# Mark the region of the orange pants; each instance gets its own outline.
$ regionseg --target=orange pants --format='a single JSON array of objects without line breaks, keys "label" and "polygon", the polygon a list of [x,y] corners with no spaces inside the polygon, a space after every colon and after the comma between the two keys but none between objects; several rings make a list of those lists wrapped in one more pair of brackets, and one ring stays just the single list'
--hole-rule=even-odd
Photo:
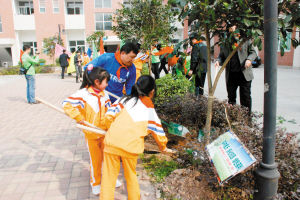
[{"label": "orange pants", "polygon": [[128,195],[128,200],[139,200],[140,198],[140,192],[136,171],[137,160],[138,156],[131,157],[126,157],[126,152],[122,155],[111,154],[106,152],[104,152],[103,174],[102,177],[101,185],[100,200],[114,200],[114,194],[116,182],[120,169],[120,159],[122,159],[122,163],[124,171],[124,175],[126,180]]},{"label": "orange pants", "polygon": [[102,137],[98,139],[86,139],[86,141],[90,158],[90,182],[92,186],[95,186],[100,185],[101,179],[101,171],[103,159],[103,155],[104,143],[103,144],[104,137]]}]

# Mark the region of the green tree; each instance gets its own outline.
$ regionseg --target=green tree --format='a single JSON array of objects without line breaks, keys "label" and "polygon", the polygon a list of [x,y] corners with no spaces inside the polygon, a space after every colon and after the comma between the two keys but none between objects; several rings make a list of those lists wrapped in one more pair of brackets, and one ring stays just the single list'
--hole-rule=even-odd
[{"label": "green tree", "polygon": [[55,55],[55,48],[56,44],[61,44],[59,45],[64,46],[63,40],[58,36],[51,36],[53,37],[44,38],[43,41],[43,53],[47,55],[52,59],[53,63],[54,65],[55,63],[54,57]]},{"label": "green tree", "polygon": [[[172,35],[177,29],[172,25],[175,21],[175,17],[176,13],[171,10],[171,5],[163,4],[162,0],[132,0],[129,7],[122,4],[122,9],[117,9],[113,18],[113,19],[116,24],[112,29],[122,40],[128,40],[140,42],[141,46],[141,49],[150,51],[151,47],[155,41],[160,41],[168,44]],[[149,68],[150,68],[151,61],[151,57],[150,55]],[[151,73],[151,70],[148,71]]]},{"label": "green tree", "polygon": [[[207,46],[208,61],[207,62],[208,66],[207,77],[209,94],[208,95],[208,100],[206,124],[204,129],[206,134],[206,143],[209,143],[212,115],[212,111],[214,95],[218,81],[221,75],[231,58],[236,52],[238,48],[242,46],[245,42],[249,40],[253,41],[253,45],[258,47],[261,51],[262,46],[263,30],[264,19],[263,16],[263,0],[205,0],[201,1],[197,0],[170,0],[169,3],[174,4],[182,10],[179,17],[182,20],[188,17],[189,23],[191,26],[191,32],[202,35],[201,39],[206,40]],[[279,27],[280,45],[281,52],[283,55],[288,33],[291,32],[295,26],[299,26],[299,16],[300,14],[299,5],[290,0],[281,0],[279,3]],[[238,46],[233,46],[233,50],[223,64],[218,73],[214,81],[212,81],[211,72],[211,52],[215,45],[232,45],[232,40],[237,35],[239,35]],[[216,36],[219,36],[219,41],[213,45],[211,45],[211,39]],[[234,25],[238,26],[237,27],[236,31],[228,34],[228,29]],[[298,41],[293,37],[292,42],[294,46],[300,45]]]},{"label": "green tree", "polygon": [[87,37],[86,41],[88,42],[90,46],[94,43],[95,44],[97,49],[100,49],[100,39],[104,37],[105,35],[105,33],[101,31],[97,31],[91,34],[91,35]]}]

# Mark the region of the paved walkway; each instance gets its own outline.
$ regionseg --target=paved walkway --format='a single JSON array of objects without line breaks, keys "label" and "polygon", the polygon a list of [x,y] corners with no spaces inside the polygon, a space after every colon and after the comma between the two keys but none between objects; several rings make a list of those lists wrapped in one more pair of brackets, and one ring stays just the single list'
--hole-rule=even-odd
[{"label": "paved walkway", "polygon": [[[0,138],[0,200],[55,200],[76,199],[80,200],[91,199],[99,199],[92,194],[89,183],[89,158],[86,147],[83,134],[75,126],[75,122],[66,116],[41,104],[33,105],[26,104],[26,82],[24,76],[0,76]],[[63,99],[77,90],[80,85],[75,83],[74,77],[67,77],[63,80],[56,74],[48,75],[36,75],[36,95],[53,104],[60,107]],[[147,176],[139,164],[137,171],[143,200],[155,200],[155,190],[151,185]],[[123,200],[127,198],[126,186],[124,178],[122,173],[121,179],[123,183],[122,187],[116,189],[115,199]]]},{"label": "paved walkway", "polygon": [[[300,88],[299,90],[300,82],[300,68],[293,68],[285,66],[279,66],[277,74],[277,116],[282,117],[286,120],[281,125],[278,119],[278,126],[285,127],[289,131],[297,133],[299,142],[300,142]],[[264,67],[263,65],[258,68],[253,68],[254,74],[254,79],[252,82],[251,92],[252,96],[252,110],[263,114],[264,92]],[[227,94],[225,82],[225,73],[223,73],[218,83],[217,90],[216,88],[215,96],[220,99],[227,99]],[[239,93],[237,93],[237,102],[239,105]],[[214,64],[213,67],[212,73],[214,77]],[[207,80],[206,82],[205,88],[207,91]]]}]

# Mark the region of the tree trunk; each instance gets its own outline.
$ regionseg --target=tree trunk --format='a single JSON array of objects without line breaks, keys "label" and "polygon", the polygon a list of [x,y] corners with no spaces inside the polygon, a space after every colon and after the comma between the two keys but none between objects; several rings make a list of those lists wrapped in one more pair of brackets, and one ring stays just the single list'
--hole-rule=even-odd
[{"label": "tree trunk", "polygon": [[208,82],[209,91],[208,102],[207,111],[206,122],[204,130],[205,136],[205,144],[206,146],[209,142],[210,137],[211,123],[212,119],[214,94],[216,89],[217,84],[221,75],[228,63],[232,57],[237,51],[245,42],[247,40],[242,40],[238,47],[231,52],[224,62],[220,70],[219,70],[215,80],[214,79],[213,87],[211,84],[211,65],[210,46],[210,39],[208,31],[206,31],[207,48],[209,52],[208,53],[208,72],[207,70]]},{"label": "tree trunk", "polygon": [[151,49],[150,47],[149,54],[149,63],[148,61],[149,74],[151,77],[152,73],[151,68],[152,62],[152,58],[151,54],[152,56]]},{"label": "tree trunk", "polygon": [[210,135],[211,125],[212,117],[213,101],[214,99],[213,94],[210,93],[208,97],[207,113],[206,117],[206,121],[204,130],[205,138],[205,145],[207,145],[209,143],[210,139]]},{"label": "tree trunk", "polygon": [[209,31],[207,27],[207,25],[205,25],[205,35],[207,46],[207,70],[208,88],[208,103],[207,108],[206,123],[204,129],[205,139],[205,143],[208,144],[209,142],[210,133],[212,116],[213,98],[212,87],[211,68],[211,54],[210,50],[211,50],[210,42],[210,38]]}]

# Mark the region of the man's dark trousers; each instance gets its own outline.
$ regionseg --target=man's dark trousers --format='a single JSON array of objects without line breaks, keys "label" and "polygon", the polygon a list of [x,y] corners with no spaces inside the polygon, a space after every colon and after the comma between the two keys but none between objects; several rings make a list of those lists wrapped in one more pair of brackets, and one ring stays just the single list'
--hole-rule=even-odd
[{"label": "man's dark trousers", "polygon": [[61,74],[61,78],[64,79],[65,68],[68,66],[61,66],[62,70]]},{"label": "man's dark trousers", "polygon": [[203,90],[206,78],[206,72],[204,72],[199,75],[201,76],[200,78],[198,74],[196,74],[195,79],[195,94],[197,95],[201,94],[199,95],[203,95],[204,91]]},{"label": "man's dark trousers", "polygon": [[229,72],[229,75],[227,83],[228,103],[232,104],[236,104],[236,91],[239,86],[240,88],[240,101],[241,105],[246,107],[249,109],[249,113],[251,113],[252,102],[251,97],[251,82],[253,81],[247,81],[244,76],[242,71],[238,72]]}]

